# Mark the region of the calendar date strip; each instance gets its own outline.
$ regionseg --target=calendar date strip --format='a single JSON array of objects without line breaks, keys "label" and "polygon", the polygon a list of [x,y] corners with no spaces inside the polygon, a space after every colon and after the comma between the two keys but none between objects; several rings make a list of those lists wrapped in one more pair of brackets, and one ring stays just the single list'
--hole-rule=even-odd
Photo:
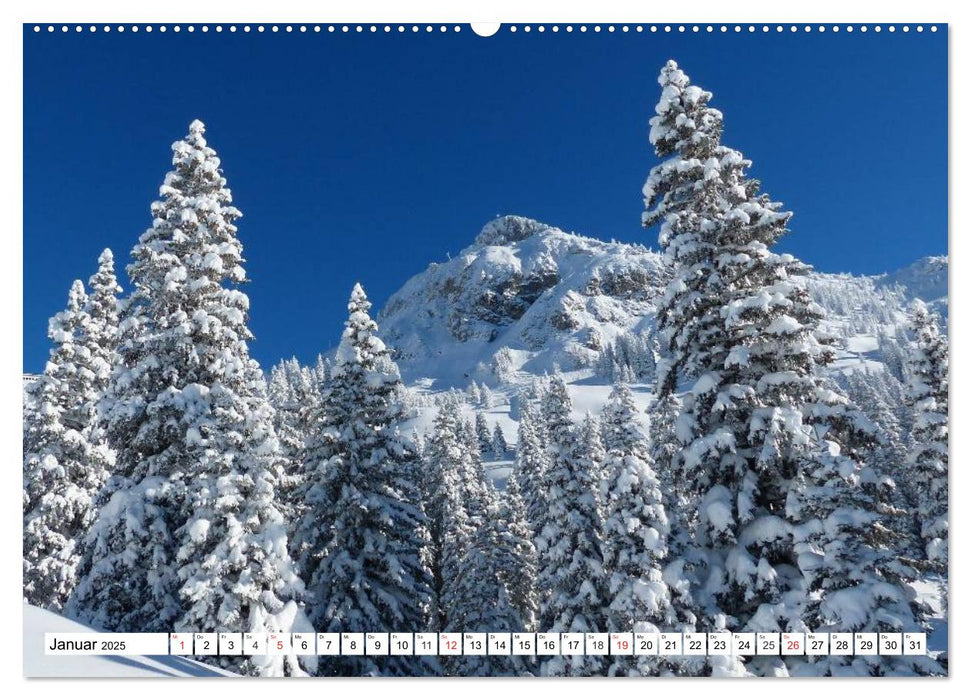
[{"label": "calendar date strip", "polygon": [[370,632],[348,633],[181,633],[45,633],[45,655],[126,655],[247,656],[278,655],[295,656],[460,656],[481,655],[556,656],[560,655],[645,656],[914,656],[927,654],[926,633],[772,633],[704,633],[682,632],[580,633],[524,632],[520,633],[404,633]]}]

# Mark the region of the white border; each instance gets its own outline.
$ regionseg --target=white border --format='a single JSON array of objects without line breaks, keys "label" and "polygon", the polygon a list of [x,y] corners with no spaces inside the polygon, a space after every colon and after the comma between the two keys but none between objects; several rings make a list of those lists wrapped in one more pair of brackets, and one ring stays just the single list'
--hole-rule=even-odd
[{"label": "white border", "polygon": [[[0,179],[8,249],[0,259],[1,327],[22,334],[22,23],[165,22],[425,23],[512,22],[575,23],[807,23],[950,23],[950,124],[954,124],[966,101],[956,76],[965,76],[967,52],[962,50],[963,8],[956,2],[887,0],[877,3],[818,0],[812,4],[757,1],[732,3],[730,13],[724,3],[711,0],[663,4],[610,0],[583,3],[498,0],[461,3],[438,0],[360,0],[342,5],[276,0],[272,3],[178,0],[140,5],[116,0],[52,1],[3,7],[2,91],[8,102],[2,113],[7,155]],[[13,570],[21,558],[17,457],[20,453],[19,424],[21,387],[22,343],[0,348],[4,365],[0,425],[7,483],[2,491],[7,522],[2,561],[7,562],[6,576],[0,577],[10,628],[20,616],[21,585]],[[572,681],[513,679],[478,682],[470,680],[412,679],[381,682],[370,691],[393,692],[396,699],[420,694],[423,698],[446,697],[461,692],[464,697],[477,698],[496,693],[534,693],[540,686],[524,684],[542,682],[544,694],[552,691],[562,698],[585,697],[601,691],[610,680]],[[962,357],[952,375],[952,427],[963,418],[968,387],[963,356],[967,326],[968,278],[964,277],[963,237],[951,236],[950,328],[953,358]],[[781,683],[755,679],[728,687],[729,681],[706,680],[705,694],[741,692],[750,697],[814,698],[822,692],[845,691],[852,682],[858,693],[868,681],[823,680],[815,681],[788,680]],[[181,681],[176,691],[172,685],[121,679],[84,681],[80,693],[137,694],[145,700],[186,693],[213,692],[204,679]],[[954,630],[963,629],[966,607],[955,591],[967,568],[963,547],[952,547],[951,569],[950,642],[951,679],[964,673],[958,654],[964,651],[963,639]],[[6,676],[19,679],[13,692],[63,693],[72,681],[32,681],[24,687],[19,634],[9,629],[1,656]],[[661,682],[664,692],[698,692],[697,680],[613,681],[612,693],[656,693]],[[951,501],[961,505],[967,482],[961,459],[969,454],[962,430],[952,430],[952,464]],[[347,692],[349,684],[367,681],[329,679],[304,683],[285,680],[287,696]],[[958,685],[953,681],[897,681],[908,683],[907,691],[950,695]],[[247,697],[283,691],[283,686],[242,681],[231,686],[234,696]],[[950,129],[951,163],[966,163],[969,155],[961,130]],[[967,528],[960,508],[951,508],[951,542],[964,543]],[[951,169],[950,192],[968,192],[964,167]],[[962,198],[950,197],[950,229],[959,230]],[[865,86],[868,76],[860,75],[861,86]],[[885,681],[880,692],[889,692]],[[865,101],[858,106],[866,114]]]}]

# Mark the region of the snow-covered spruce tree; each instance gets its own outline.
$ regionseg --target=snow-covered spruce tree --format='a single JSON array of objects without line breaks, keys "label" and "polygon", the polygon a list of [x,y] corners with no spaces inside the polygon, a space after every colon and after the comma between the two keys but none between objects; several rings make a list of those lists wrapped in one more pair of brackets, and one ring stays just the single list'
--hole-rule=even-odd
[{"label": "snow-covered spruce tree", "polygon": [[707,588],[718,592],[706,606],[701,626],[713,629],[726,623],[734,629],[788,628],[798,619],[799,609],[781,605],[787,591],[800,585],[798,573],[785,577],[777,570],[796,561],[784,508],[789,479],[795,477],[801,447],[809,443],[798,406],[812,399],[814,361],[823,352],[810,333],[819,315],[802,288],[792,282],[807,269],[792,257],[773,255],[767,247],[784,234],[789,215],[758,192],[759,183],[746,177],[749,162],[738,152],[721,145],[722,114],[707,105],[712,95],[693,85],[672,60],[661,71],[662,94],[652,121],[650,139],[659,157],[667,159],[652,170],[645,185],[645,226],[662,222],[659,241],[674,273],[659,308],[659,326],[673,360],[662,368],[658,383],[662,397],[674,392],[682,378],[695,382],[684,396],[677,432],[682,449],[675,456],[675,468],[688,486],[690,502],[697,514],[696,544],[708,550]]},{"label": "snow-covered spruce tree", "polygon": [[88,299],[79,279],[70,288],[67,308],[50,319],[49,332],[53,345],[44,373],[32,389],[34,400],[25,414],[23,434],[24,465],[23,578],[25,599],[32,604],[56,611],[63,609],[75,585],[82,540],[94,517],[95,509],[94,499],[105,480],[111,454],[90,439],[93,408],[98,389],[100,355],[90,352],[96,339],[84,335],[97,329],[87,311]]},{"label": "snow-covered spruce tree", "polygon": [[[269,385],[269,397],[274,409],[274,428],[279,439],[282,464],[282,473],[278,489],[278,498],[284,515],[295,528],[303,514],[297,506],[305,500],[305,491],[302,487],[305,469],[302,463],[309,439],[318,437],[317,428],[320,422],[321,384],[317,379],[317,370],[300,366],[295,357],[281,363],[271,370]],[[291,551],[295,551],[296,543],[291,535]]]},{"label": "snow-covered spruce tree", "polygon": [[538,560],[531,527],[526,518],[526,509],[519,480],[520,474],[514,468],[507,480],[505,494],[499,500],[499,516],[505,527],[498,537],[499,570],[508,592],[510,604],[516,609],[523,626],[520,631],[534,630],[536,626],[538,607],[538,598],[536,590],[536,581],[538,574]]},{"label": "snow-covered spruce tree", "polygon": [[[203,123],[194,120],[186,138],[173,144],[173,165],[152,208],[153,224],[134,247],[128,272],[134,288],[121,320],[119,358],[100,408],[106,438],[117,454],[115,479],[90,534],[72,606],[82,619],[102,628],[123,631],[286,631],[299,615],[294,599],[303,591],[287,553],[285,525],[274,500],[280,472],[278,444],[262,371],[248,353],[248,297],[235,287],[245,281],[241,246],[234,223],[238,217],[214,150],[206,142]],[[226,658],[222,662],[243,672],[270,675],[296,670],[295,660],[274,657]]]},{"label": "snow-covered spruce tree", "polygon": [[[823,434],[821,450],[811,454],[789,493],[787,513],[800,523],[793,527],[798,565],[804,576],[805,598],[800,618],[807,629],[824,632],[847,631],[929,631],[924,621],[930,611],[916,600],[908,584],[915,571],[901,559],[902,536],[891,528],[895,521],[886,504],[882,477],[869,466],[861,466],[861,457],[872,449],[872,427],[846,399],[834,394],[810,409],[814,432]],[[794,673],[803,675],[931,675],[943,673],[942,667],[931,657],[829,656],[803,662],[795,659],[789,663]]]},{"label": "snow-covered spruce tree", "polygon": [[597,498],[597,505],[601,520],[603,519],[603,510],[600,498],[600,486],[605,478],[605,469],[606,454],[601,433],[601,423],[594,415],[588,412],[580,424],[578,433],[580,462],[580,469],[591,476],[596,487],[595,493]]},{"label": "snow-covered spruce tree", "polygon": [[526,520],[533,533],[534,542],[540,533],[546,510],[546,495],[544,491],[544,481],[548,463],[545,447],[540,438],[540,420],[534,402],[523,396],[520,400],[520,420],[518,426],[516,469],[525,507]]},{"label": "snow-covered spruce tree", "polygon": [[875,425],[875,436],[872,444],[862,453],[865,463],[873,466],[876,473],[875,494],[880,500],[885,523],[895,534],[894,548],[900,561],[900,574],[911,581],[919,576],[919,571],[925,568],[925,554],[919,524],[914,516],[917,500],[906,458],[908,452],[904,429],[894,405],[904,401],[904,391],[897,379],[888,371],[864,371],[853,371],[841,378],[848,397]]},{"label": "snow-covered spruce tree", "polygon": [[491,482],[486,478],[478,433],[471,421],[467,421],[460,427],[459,438],[464,445],[464,453],[459,469],[460,483],[462,487],[462,496],[466,512],[474,529],[483,521],[488,503],[495,497],[494,488]]},{"label": "snow-covered spruce tree", "polygon": [[[663,163],[653,168],[644,187],[646,227],[662,222],[659,241],[674,274],[659,307],[659,325],[671,356],[659,375],[660,394],[666,396],[688,382],[676,431],[682,448],[675,456],[675,466],[686,485],[697,523],[695,539],[703,566],[695,595],[701,629],[771,630],[816,628],[828,621],[843,624],[847,631],[876,628],[883,612],[896,616],[898,630],[916,623],[912,616],[904,620],[906,595],[884,568],[867,561],[885,545],[864,538],[879,521],[878,503],[863,485],[879,481],[860,467],[855,442],[866,440],[860,414],[819,378],[818,367],[831,361],[835,354],[818,333],[822,310],[811,301],[803,281],[809,268],[791,256],[773,253],[770,248],[785,234],[790,214],[759,191],[760,184],[745,174],[750,164],[739,152],[721,145],[722,114],[709,106],[710,94],[693,85],[672,60],[661,71],[662,92],[649,137]],[[846,592],[867,590],[859,601],[870,613],[852,621],[831,604]],[[785,673],[785,665],[757,658],[748,667],[759,674]],[[838,550],[843,576],[828,568]],[[827,601],[815,613],[807,610],[807,601]]]},{"label": "snow-covered spruce tree", "polygon": [[491,455],[493,451],[493,447],[492,432],[489,428],[488,423],[483,412],[480,411],[475,413],[475,430],[478,443],[478,449],[481,455]]},{"label": "snow-covered spruce tree", "polygon": [[315,385],[319,387],[326,383],[329,380],[331,364],[328,358],[327,358],[322,354],[318,354],[316,362],[312,372]]},{"label": "snow-covered spruce tree", "polygon": [[414,450],[419,460],[424,460],[425,445],[425,441],[422,435],[418,432],[417,428],[413,428],[410,439]]},{"label": "snow-covered spruce tree", "polygon": [[[84,390],[81,402],[73,411],[78,422],[93,430],[97,428],[95,419],[97,405],[108,384],[113,366],[116,362],[119,333],[119,294],[122,290],[115,275],[113,254],[110,249],[104,249],[98,258],[98,269],[89,279],[88,285],[89,291],[80,320],[78,342],[82,350],[79,356],[78,371]],[[97,444],[101,443],[98,435],[92,435],[92,443]]]},{"label": "snow-covered spruce tree", "polygon": [[[486,505],[482,523],[471,538],[469,552],[460,565],[457,578],[451,582],[454,592],[453,599],[457,605],[454,613],[455,627],[465,632],[517,632],[526,628],[518,608],[513,602],[508,583],[512,576],[522,576],[528,572],[508,571],[504,567],[518,564],[517,542],[511,537],[497,499],[492,498]],[[454,675],[469,676],[491,676],[514,675],[527,668],[526,660],[513,656],[486,656],[466,655],[458,657],[446,657],[446,666]]]},{"label": "snow-covered spruce tree", "polygon": [[[549,465],[543,480],[546,502],[541,533],[537,541],[540,570],[538,585],[541,591],[540,629],[557,632],[597,632],[606,629],[606,615],[609,596],[603,562],[596,475],[584,469],[578,432],[571,418],[572,403],[562,376],[557,374],[551,381],[543,400],[543,414],[549,439]],[[602,675],[607,669],[606,657],[586,656],[560,656],[542,660],[541,671],[543,675],[566,675],[575,676]]]},{"label": "snow-covered spruce tree", "polygon": [[921,301],[917,300],[912,305],[910,313],[914,341],[908,366],[909,382],[908,399],[913,411],[913,444],[908,461],[917,496],[918,516],[921,535],[924,541],[927,560],[941,571],[947,571],[948,553],[948,414],[949,354],[947,337],[941,333],[936,320]]},{"label": "snow-covered spruce tree", "polygon": [[303,447],[301,437],[298,432],[296,424],[288,413],[297,403],[295,393],[288,379],[285,362],[271,368],[268,381],[268,397],[274,409],[274,425],[280,444],[281,457],[291,462],[295,461]]},{"label": "snow-covered spruce tree", "polygon": [[454,397],[446,397],[436,415],[431,432],[426,441],[423,477],[423,495],[430,536],[432,584],[433,597],[429,629],[437,631],[449,629],[460,630],[451,624],[446,607],[449,602],[452,582],[457,578],[459,566],[469,550],[473,532],[465,509],[462,462],[467,458],[466,447],[459,437],[459,407]]},{"label": "snow-covered spruce tree", "polygon": [[[290,551],[302,579],[313,589],[319,589],[314,579],[325,556],[333,533],[334,504],[337,494],[332,491],[331,463],[338,452],[338,429],[335,424],[340,408],[337,403],[342,398],[332,390],[331,378],[328,373],[328,379],[317,386],[317,397],[308,404],[290,413],[294,433],[300,443],[294,456],[290,507],[295,515],[291,534]],[[301,379],[291,367],[286,369],[290,397],[296,402],[301,393]],[[319,599],[313,606],[318,615],[322,604]]]},{"label": "snow-covered spruce tree", "polygon": [[693,538],[695,524],[686,486],[675,469],[676,457],[681,448],[676,433],[676,423],[681,410],[681,402],[678,396],[672,393],[660,398],[654,396],[648,409],[651,439],[649,452],[654,469],[659,481],[665,509],[669,521],[668,554],[664,570],[664,579],[667,584],[677,620],[676,628],[693,630],[697,622],[695,611],[698,607],[693,600],[693,584],[697,583],[694,574],[701,564]]},{"label": "snow-covered spruce tree", "polygon": [[[369,315],[370,303],[360,285],[355,285],[348,306],[349,313],[324,400],[330,412],[327,429],[334,435],[325,472],[321,475],[322,504],[331,514],[331,533],[324,556],[308,582],[315,600],[312,619],[316,630],[336,632],[389,631],[415,632],[427,629],[431,596],[431,574],[424,561],[429,538],[413,450],[398,430],[402,417],[400,402],[402,386],[388,349],[377,335],[377,325]],[[425,666],[419,657],[346,657],[333,658],[326,671],[346,675],[390,674],[403,675],[420,674]]]},{"label": "snow-covered spruce tree", "polygon": [[[25,390],[23,425],[23,516],[27,514],[46,490],[39,478],[43,472],[42,463],[46,460],[52,465],[56,464],[56,451],[60,435],[63,431],[62,414],[65,408],[74,404],[70,391],[73,383],[64,380],[73,378],[78,349],[75,341],[85,294],[82,281],[76,280],[69,290],[67,307],[49,319],[48,336],[53,343],[43,374]],[[55,455],[49,459],[44,456],[49,453]]]},{"label": "snow-covered spruce tree", "polygon": [[467,390],[468,397],[470,402],[474,405],[478,405],[481,401],[481,391],[476,381],[472,380]]},{"label": "snow-covered spruce tree", "polygon": [[498,459],[504,458],[508,452],[508,445],[501,427],[497,422],[492,433],[491,450],[494,456]]},{"label": "snow-covered spruce tree", "polygon": [[[662,576],[662,568],[667,555],[668,520],[663,503],[659,480],[653,470],[647,443],[641,431],[632,394],[626,385],[616,385],[603,411],[602,422],[606,453],[605,477],[601,484],[601,497],[604,511],[603,534],[603,560],[610,598],[606,631],[666,631],[675,628],[676,617],[672,608],[671,597]],[[658,658],[638,656],[614,657],[608,671],[610,675],[657,675],[663,667]]]},{"label": "snow-covered spruce tree", "polygon": [[122,290],[117,280],[114,268],[114,259],[112,250],[105,248],[98,258],[98,269],[88,282],[89,293],[85,310],[85,322],[82,327],[82,341],[89,351],[89,366],[92,373],[93,392],[96,396],[95,403],[107,387],[116,358],[119,335],[119,301],[118,296]]},{"label": "snow-covered spruce tree", "polygon": [[[661,490],[665,499],[664,504],[672,524],[678,520],[677,512],[685,512],[684,488],[675,473],[676,456],[680,448],[676,432],[676,423],[682,407],[681,401],[677,394],[671,393],[661,397],[653,397],[647,410],[650,432],[649,452],[652,464],[661,484]],[[684,530],[692,529],[688,523],[681,523],[680,528]],[[672,526],[672,535],[679,528]]]},{"label": "snow-covered spruce tree", "polygon": [[[535,599],[532,588],[536,572],[535,550],[531,541],[531,532],[524,522],[523,505],[516,486],[501,500],[482,471],[474,431],[466,428],[465,440],[459,440],[454,448],[453,466],[439,472],[444,475],[441,504],[453,503],[436,509],[440,513],[442,544],[440,549],[443,589],[441,594],[443,629],[470,632],[503,631],[521,631],[534,621]],[[531,671],[529,664],[519,657],[446,657],[443,667],[451,675],[506,675]],[[454,420],[440,415],[437,419],[436,441],[440,448],[448,444],[449,424]],[[456,483],[462,474],[475,485]],[[436,463],[448,465],[448,461],[436,458]]]},{"label": "snow-covered spruce tree", "polygon": [[[443,612],[444,628],[449,631],[483,631],[470,629],[469,625],[479,620],[484,607],[492,607],[499,596],[499,581],[491,539],[486,538],[485,531],[491,527],[487,515],[493,511],[496,500],[494,490],[486,481],[481,467],[476,430],[471,423],[460,424],[458,439],[458,459],[455,472],[458,481],[456,494],[460,500],[456,504],[455,513],[447,515],[444,524],[444,546],[445,572],[441,600]],[[443,665],[447,675],[485,675],[489,665],[457,657],[445,659]]]}]

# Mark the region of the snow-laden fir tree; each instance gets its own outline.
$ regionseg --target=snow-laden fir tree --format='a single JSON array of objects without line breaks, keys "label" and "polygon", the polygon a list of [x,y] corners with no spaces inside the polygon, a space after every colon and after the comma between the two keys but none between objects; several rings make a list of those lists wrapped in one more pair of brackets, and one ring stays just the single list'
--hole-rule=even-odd
[{"label": "snow-laden fir tree", "polygon": [[518,428],[516,469],[526,512],[526,520],[532,530],[534,541],[540,533],[546,510],[546,495],[544,489],[544,481],[548,463],[545,447],[541,440],[540,421],[535,403],[524,396],[520,396],[520,417]]},{"label": "snow-laden fir tree", "polygon": [[459,437],[464,444],[464,457],[460,464],[460,481],[465,509],[473,528],[478,527],[484,519],[488,504],[495,496],[494,489],[490,481],[486,478],[482,454],[480,448],[479,434],[474,425],[471,421],[466,421],[460,426]]},{"label": "snow-laden fir tree", "polygon": [[[578,431],[571,418],[572,403],[562,376],[557,374],[551,381],[543,400],[543,415],[549,440],[549,464],[543,479],[546,507],[537,544],[540,567],[538,587],[541,591],[539,629],[557,632],[599,632],[606,629],[606,614],[609,598],[603,563],[597,475],[583,468],[584,456],[581,452]],[[575,676],[602,675],[608,667],[604,656],[585,655],[581,656],[559,656],[541,660],[542,675],[566,675]]]},{"label": "snow-laden fir tree", "polygon": [[900,559],[901,571],[907,579],[915,579],[926,566],[924,562],[926,557],[918,523],[914,516],[917,506],[917,496],[907,462],[909,431],[902,423],[899,408],[906,403],[904,388],[890,371],[872,371],[866,369],[851,372],[841,378],[848,397],[875,424],[876,432],[872,446],[864,452],[864,460],[884,477],[877,487],[883,506],[884,521],[897,537],[893,547]]},{"label": "snow-laden fir tree", "polygon": [[[285,631],[300,618],[294,599],[303,591],[287,553],[286,527],[274,500],[281,467],[263,373],[248,352],[248,297],[236,287],[245,281],[241,246],[234,223],[239,217],[215,152],[206,142],[203,123],[194,120],[186,137],[173,145],[173,165],[152,208],[153,224],[134,247],[128,272],[134,287],[121,320],[119,358],[100,408],[106,438],[117,454],[114,482],[89,537],[72,606],[80,617],[98,627],[121,631]],[[273,675],[297,668],[293,659],[257,656],[247,660],[226,657],[222,662],[247,672]]]},{"label": "snow-laden fir tree", "polygon": [[[925,621],[931,610],[917,601],[909,584],[916,572],[901,556],[903,536],[892,529],[895,518],[886,501],[885,479],[871,467],[861,464],[861,457],[873,450],[873,429],[845,399],[834,394],[828,402],[812,407],[815,421],[823,411],[824,424],[816,423],[813,430],[824,433],[820,452],[811,453],[788,495],[787,513],[801,521],[793,527],[798,566],[805,577],[801,620],[806,629],[817,631],[923,632],[930,631]],[[832,655],[803,662],[795,659],[789,662],[794,673],[801,675],[937,675],[944,670],[931,656],[866,656],[846,657]]]},{"label": "snow-laden fir tree", "polygon": [[[464,632],[515,632],[527,629],[518,607],[514,604],[509,584],[511,577],[523,577],[529,571],[515,571],[505,568],[520,564],[519,555],[522,542],[510,536],[509,525],[503,518],[502,508],[496,498],[491,498],[486,505],[482,523],[471,538],[469,552],[462,561],[456,578],[451,584],[454,588],[454,600],[457,605],[454,616],[456,627]],[[467,654],[459,657],[446,657],[446,666],[454,675],[469,676],[492,676],[515,675],[529,668],[524,659],[510,655],[494,655],[484,656]]]},{"label": "snow-laden fir tree", "polygon": [[600,498],[600,486],[605,478],[605,467],[606,455],[601,432],[601,423],[592,413],[588,412],[579,426],[578,433],[580,462],[579,466],[580,470],[591,475],[596,485],[596,491],[598,510],[602,521],[603,515],[603,510]]},{"label": "snow-laden fir tree", "polygon": [[482,408],[489,409],[495,404],[495,397],[491,389],[484,382],[480,386],[480,400]]},{"label": "snow-laden fir tree", "polygon": [[520,631],[528,631],[536,628],[538,605],[536,582],[538,574],[538,562],[532,529],[527,519],[518,470],[513,469],[507,480],[505,492],[499,500],[499,517],[505,527],[498,536],[498,567],[508,592],[509,602],[516,609],[523,626]]},{"label": "snow-laden fir tree", "polygon": [[433,600],[431,604],[430,629],[436,631],[451,629],[460,631],[449,618],[448,606],[452,592],[452,583],[457,579],[459,566],[468,552],[473,532],[466,510],[464,495],[463,475],[466,471],[462,463],[469,458],[466,446],[459,436],[459,407],[454,397],[446,397],[438,410],[426,442],[422,487],[430,537]]},{"label": "snow-laden fir tree", "polygon": [[[288,520],[294,525],[298,524],[303,513],[298,510],[298,504],[303,502],[305,494],[302,488],[304,469],[302,462],[309,438],[316,436],[320,421],[321,386],[316,369],[301,366],[295,357],[274,367],[271,371],[268,386],[268,394],[274,410],[274,427],[278,437],[282,462],[282,474],[278,488],[281,507]],[[295,543],[291,537],[291,549],[295,549]]]},{"label": "snow-laden fir tree", "polygon": [[113,252],[106,247],[98,257],[98,270],[90,277],[88,284],[89,293],[86,302],[81,330],[81,341],[87,350],[86,355],[90,386],[87,408],[90,424],[94,424],[96,405],[107,387],[116,359],[119,336],[119,295],[122,291],[115,274]]},{"label": "snow-laden fir tree", "polygon": [[493,451],[493,445],[492,432],[489,427],[488,423],[483,412],[479,411],[475,413],[475,431],[478,442],[478,449],[481,455],[491,455]]},{"label": "snow-laden fir tree", "polygon": [[[833,360],[834,352],[818,332],[822,309],[810,299],[803,280],[810,269],[792,256],[771,252],[771,246],[787,233],[788,212],[759,191],[760,183],[746,175],[751,163],[742,154],[721,144],[722,114],[708,105],[711,94],[693,85],[672,60],[661,71],[662,94],[651,122],[650,140],[663,163],[652,169],[644,188],[646,227],[661,222],[659,241],[674,274],[659,305],[659,325],[671,359],[660,368],[658,386],[663,397],[686,385],[676,431],[681,450],[675,455],[675,467],[685,484],[694,513],[696,550],[705,565],[696,569],[696,601],[702,629],[766,630],[815,628],[808,622],[842,624],[846,630],[875,629],[881,619],[894,617],[897,630],[917,624],[906,604],[906,593],[878,561],[888,561],[886,543],[868,535],[879,522],[879,502],[865,486],[880,482],[874,471],[861,468],[857,446],[867,441],[867,422],[839,393],[821,382],[817,368]],[[852,594],[867,614],[851,620],[837,601]],[[787,672],[781,662],[758,659],[749,668],[760,674]],[[815,612],[805,609],[808,601],[825,601]]]},{"label": "snow-laden fir tree", "polygon": [[312,370],[313,379],[316,386],[319,387],[323,385],[329,380],[331,364],[329,359],[322,354],[318,354],[315,364]]},{"label": "snow-laden fir tree", "polygon": [[111,460],[110,451],[91,438],[91,424],[104,358],[99,354],[97,324],[89,314],[89,300],[79,279],[71,286],[66,309],[50,319],[49,336],[53,344],[44,373],[32,388],[33,400],[25,412],[23,430],[23,476],[24,490],[23,537],[23,578],[25,599],[32,604],[58,611],[64,607],[76,584],[82,541],[94,518],[96,496],[106,479]]},{"label": "snow-laden fir tree", "polygon": [[497,459],[501,459],[505,457],[509,449],[504,434],[500,425],[497,422],[492,433],[491,448],[491,452]]},{"label": "snow-laden fir tree", "polygon": [[468,387],[467,392],[470,402],[474,405],[478,405],[481,401],[482,397],[480,387],[474,379]]},{"label": "snow-laden fir tree", "polygon": [[914,339],[908,366],[909,381],[908,399],[913,411],[913,446],[908,457],[908,465],[917,496],[917,515],[928,561],[940,570],[946,571],[948,559],[948,415],[949,353],[947,337],[940,331],[936,319],[922,302],[917,299],[910,309],[910,321]]},{"label": "snow-laden fir tree", "polygon": [[[310,590],[314,597],[312,619],[316,630],[333,632],[384,631],[419,632],[428,628],[432,577],[425,560],[429,537],[413,449],[398,430],[403,418],[400,402],[402,383],[387,348],[377,335],[377,325],[368,314],[371,305],[360,285],[355,285],[348,306],[348,317],[323,401],[329,412],[327,428],[333,442],[325,470],[318,470],[314,477],[322,480],[320,505],[329,511],[331,534],[321,561],[309,579]],[[401,675],[420,673],[424,665],[419,657],[344,657],[334,658],[328,670],[344,675],[390,674]]]},{"label": "snow-laden fir tree", "polygon": [[650,142],[664,162],[652,169],[644,188],[646,227],[662,222],[659,242],[674,272],[659,308],[659,326],[673,361],[661,366],[658,381],[661,397],[673,394],[682,378],[695,382],[684,396],[677,431],[681,449],[674,456],[675,469],[687,485],[697,520],[696,543],[711,552],[706,581],[699,586],[717,593],[704,611],[712,628],[726,624],[745,630],[754,614],[769,612],[772,626],[788,625],[798,611],[778,609],[786,588],[798,586],[798,576],[781,577],[775,566],[793,561],[788,525],[784,519],[786,479],[795,476],[795,460],[787,458],[790,444],[807,443],[797,405],[811,398],[813,354],[822,354],[809,332],[815,310],[790,278],[805,273],[800,262],[770,253],[767,246],[783,234],[790,215],[758,192],[759,183],[746,177],[749,160],[721,144],[722,114],[707,104],[712,95],[693,85],[672,60],[661,71],[662,94],[651,122]]},{"label": "snow-laden fir tree", "polygon": [[[601,483],[601,497],[604,511],[603,534],[603,565],[608,578],[609,601],[606,632],[640,631],[653,632],[675,630],[677,621],[667,586],[663,579],[663,566],[667,556],[669,525],[659,481],[653,469],[647,442],[643,435],[632,393],[626,385],[616,385],[602,413],[604,444],[606,450],[605,477]],[[609,670],[609,675],[657,675],[663,667],[658,658],[642,656],[613,657]]]},{"label": "snow-laden fir tree", "polygon": [[268,388],[268,397],[274,409],[274,424],[280,445],[281,457],[288,458],[292,460],[297,456],[302,448],[302,439],[298,432],[296,422],[286,413],[297,405],[296,394],[288,379],[285,362],[271,368],[267,384]]},{"label": "snow-laden fir tree", "polygon": [[422,435],[418,432],[417,428],[413,428],[411,435],[411,443],[416,454],[419,459],[423,461],[425,449],[425,441]]},{"label": "snow-laden fir tree", "polygon": [[[337,446],[337,430],[333,423],[337,409],[333,402],[338,398],[330,389],[329,383],[322,385],[320,400],[307,408],[305,420],[299,420],[293,413],[293,434],[304,432],[303,437],[297,437],[293,462],[293,486],[289,494],[292,501],[287,505],[293,513],[290,544],[290,551],[300,576],[313,589],[319,588],[314,580],[332,536],[334,494],[331,490],[331,460],[335,457]],[[288,395],[295,398],[297,391],[289,383]],[[319,601],[312,608],[319,612]]]},{"label": "snow-laden fir tree", "polygon": [[690,524],[682,522],[679,514],[687,510],[683,485],[677,477],[675,471],[676,458],[680,447],[676,432],[676,423],[681,411],[681,401],[677,394],[671,393],[661,397],[653,396],[647,410],[650,427],[649,456],[655,472],[661,484],[661,490],[665,499],[664,504],[671,524],[672,536],[677,535],[678,530],[691,530]]},{"label": "snow-laden fir tree", "polygon": [[696,621],[691,595],[691,578],[684,573],[698,563],[692,560],[696,550],[692,536],[695,527],[686,486],[676,469],[676,458],[681,447],[676,434],[676,423],[681,411],[681,401],[677,394],[672,393],[661,397],[653,396],[647,412],[650,428],[649,452],[651,463],[659,481],[665,509],[669,524],[669,532],[667,542],[669,555],[666,563],[665,578],[681,625],[691,629]]}]

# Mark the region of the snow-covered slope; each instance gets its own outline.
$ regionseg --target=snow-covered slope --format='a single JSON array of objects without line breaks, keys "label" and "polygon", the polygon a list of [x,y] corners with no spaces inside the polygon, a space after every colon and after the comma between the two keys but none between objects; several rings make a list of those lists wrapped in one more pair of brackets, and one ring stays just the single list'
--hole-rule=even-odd
[{"label": "snow-covered slope", "polygon": [[52,612],[25,603],[23,607],[23,675],[27,677],[183,677],[234,676],[235,674],[178,656],[46,656],[44,652],[44,635],[48,632],[92,632],[90,628]]}]

